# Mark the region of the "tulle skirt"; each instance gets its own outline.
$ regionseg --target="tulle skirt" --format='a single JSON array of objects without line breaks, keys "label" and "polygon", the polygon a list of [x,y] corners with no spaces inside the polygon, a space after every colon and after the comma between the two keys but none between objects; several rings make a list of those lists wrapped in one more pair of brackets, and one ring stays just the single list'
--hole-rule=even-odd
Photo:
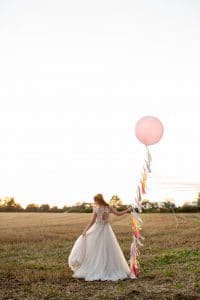
[{"label": "tulle skirt", "polygon": [[108,223],[101,223],[95,222],[90,228],[87,232],[85,236],[80,235],[75,242],[71,250],[70,254],[68,258],[68,262],[69,266],[74,272],[72,276],[75,278],[83,278],[87,281],[100,280],[107,280],[116,281],[120,279],[130,278],[134,279],[136,278],[130,270],[130,269],[118,242],[110,224]]}]

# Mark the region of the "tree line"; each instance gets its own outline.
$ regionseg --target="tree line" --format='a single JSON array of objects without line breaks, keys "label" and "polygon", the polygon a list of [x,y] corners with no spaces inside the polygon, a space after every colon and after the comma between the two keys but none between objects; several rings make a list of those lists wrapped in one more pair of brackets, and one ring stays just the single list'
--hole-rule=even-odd
[{"label": "tree line", "polygon": [[[47,212],[60,213],[64,212],[71,213],[91,213],[93,209],[92,203],[84,202],[78,202],[74,205],[70,206],[65,205],[63,208],[59,208],[56,206],[49,207],[51,206],[48,204],[42,204],[40,205],[32,203],[28,204],[24,209],[19,203],[16,203],[14,197],[5,197],[4,200],[0,199],[0,212]],[[200,212],[200,191],[194,203],[185,202],[182,206],[176,206],[173,199],[167,199],[162,202],[152,202],[148,199],[144,199],[142,203],[143,210],[141,211],[144,213],[166,213],[173,212],[177,213],[182,212]],[[120,211],[126,209],[129,205],[123,204],[122,200],[116,195],[115,195],[110,199],[109,204],[111,205]],[[137,211],[137,207],[135,210]]]}]

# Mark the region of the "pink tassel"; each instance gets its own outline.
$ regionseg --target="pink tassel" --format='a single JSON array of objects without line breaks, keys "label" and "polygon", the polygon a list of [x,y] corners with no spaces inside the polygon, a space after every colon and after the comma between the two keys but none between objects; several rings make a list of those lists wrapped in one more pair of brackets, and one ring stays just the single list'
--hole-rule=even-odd
[{"label": "pink tassel", "polygon": [[133,271],[136,277],[138,277],[138,272],[137,268],[133,265],[132,267],[132,271]]},{"label": "pink tassel", "polygon": [[141,183],[142,194],[145,194],[146,193],[145,188],[144,182],[142,181],[140,181]]}]

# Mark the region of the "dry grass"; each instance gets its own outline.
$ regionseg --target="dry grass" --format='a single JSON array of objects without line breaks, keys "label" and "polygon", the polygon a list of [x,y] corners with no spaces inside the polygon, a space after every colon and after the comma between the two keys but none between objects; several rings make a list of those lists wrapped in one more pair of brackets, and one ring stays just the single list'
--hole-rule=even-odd
[{"label": "dry grass", "polygon": [[[200,214],[177,214],[179,225],[176,229],[176,222],[172,214],[142,214],[143,224],[142,233],[145,237],[144,245],[141,249],[141,254],[139,258],[141,268],[138,280],[125,280],[117,282],[103,282],[99,281],[87,282],[82,279],[72,279],[72,273],[67,264],[68,255],[76,238],[80,235],[90,218],[91,214],[78,214],[32,213],[0,213],[0,299],[25,299],[29,300],[42,299],[115,299],[121,300],[132,299],[200,299]],[[127,215],[119,218],[111,215],[110,222],[127,260],[129,259],[130,244],[132,240],[131,223],[131,216]]]}]

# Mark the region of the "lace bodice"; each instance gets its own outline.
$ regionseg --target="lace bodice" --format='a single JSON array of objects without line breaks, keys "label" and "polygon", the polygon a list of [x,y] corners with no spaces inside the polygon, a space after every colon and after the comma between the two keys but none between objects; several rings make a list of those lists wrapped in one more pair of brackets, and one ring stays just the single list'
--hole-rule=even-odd
[{"label": "lace bodice", "polygon": [[109,216],[110,212],[110,207],[106,206],[100,206],[98,207],[94,207],[94,209],[97,215],[96,219],[96,223],[98,223],[103,224],[108,223]]}]

